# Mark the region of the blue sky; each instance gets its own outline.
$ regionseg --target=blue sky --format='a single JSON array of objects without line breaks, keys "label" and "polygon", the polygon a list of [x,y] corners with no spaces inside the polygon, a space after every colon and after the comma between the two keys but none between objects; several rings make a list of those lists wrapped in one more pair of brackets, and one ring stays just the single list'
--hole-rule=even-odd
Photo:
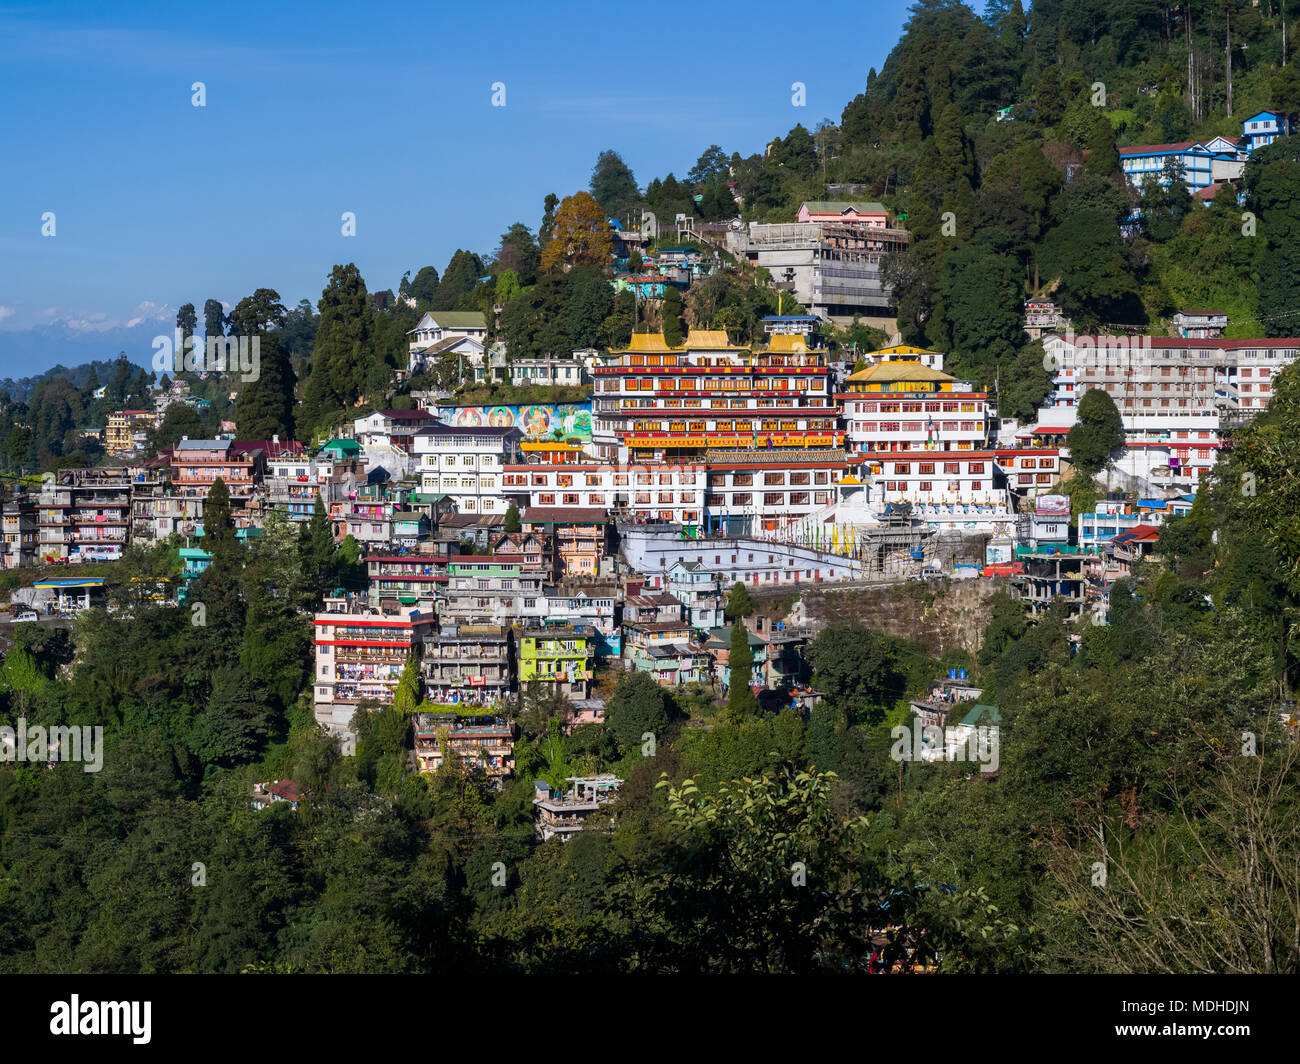
[{"label": "blue sky", "polygon": [[[204,5],[170,2],[68,2],[0,7],[0,137],[0,377],[28,375],[52,365],[126,353],[147,364],[152,336],[171,329],[178,305],[214,297],[231,304],[260,286],[277,289],[286,305],[318,298],[333,263],[355,261],[372,289],[396,288],[403,272],[432,264],[441,271],[457,246],[487,254],[516,219],[536,230],[545,194],[586,188],[596,155],[607,147],[619,151],[642,184],[671,170],[681,177],[710,143],[748,155],[801,120],[810,130],[824,117],[835,119],[896,42],[906,15],[906,0],[888,0],[805,21],[787,2],[659,7],[581,3],[235,3]],[[341,235],[343,211],[356,213],[356,237]],[[491,107],[493,82],[505,83],[506,107]],[[795,80],[806,84],[806,108],[790,103]],[[206,107],[193,107],[191,85],[206,85]],[[43,213],[54,212],[55,236],[41,236]]]}]

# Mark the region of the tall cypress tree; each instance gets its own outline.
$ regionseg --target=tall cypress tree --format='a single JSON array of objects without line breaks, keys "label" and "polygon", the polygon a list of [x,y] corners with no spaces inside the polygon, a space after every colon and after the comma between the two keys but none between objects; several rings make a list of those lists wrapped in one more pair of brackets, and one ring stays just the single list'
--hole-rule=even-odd
[{"label": "tall cypress tree", "polygon": [[730,684],[728,692],[727,715],[730,722],[735,724],[757,714],[759,707],[751,688],[752,671],[754,656],[748,641],[748,630],[742,621],[738,620],[732,624],[728,662],[730,674]]},{"label": "tall cypress tree", "polygon": [[254,378],[243,385],[236,402],[235,420],[240,438],[246,440],[270,440],[275,434],[286,440],[292,439],[294,431],[294,388],[296,380],[288,352],[280,343],[277,333],[288,313],[274,290],[258,289],[253,295],[240,301],[230,315],[232,335],[251,338],[257,336],[259,343],[259,357]]},{"label": "tall cypress tree", "polygon": [[318,303],[320,319],[315,341],[311,372],[307,382],[301,414],[301,427],[304,432],[324,427],[332,417],[355,404],[364,389],[368,358],[374,331],[374,310],[368,298],[365,283],[356,265],[349,262],[347,266],[336,265]]}]

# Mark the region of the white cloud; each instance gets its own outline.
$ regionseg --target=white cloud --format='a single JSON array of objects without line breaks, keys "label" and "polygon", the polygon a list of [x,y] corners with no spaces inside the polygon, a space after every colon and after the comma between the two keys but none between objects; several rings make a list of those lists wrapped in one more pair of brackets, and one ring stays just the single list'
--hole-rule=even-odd
[{"label": "white cloud", "polygon": [[0,305],[0,322],[2,322],[13,315],[15,313],[14,308]]}]

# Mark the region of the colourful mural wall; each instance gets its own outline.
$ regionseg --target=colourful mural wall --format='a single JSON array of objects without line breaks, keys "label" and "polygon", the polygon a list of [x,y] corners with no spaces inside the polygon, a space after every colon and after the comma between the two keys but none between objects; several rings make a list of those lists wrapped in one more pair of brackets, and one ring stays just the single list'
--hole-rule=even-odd
[{"label": "colourful mural wall", "polygon": [[560,439],[577,438],[585,444],[591,440],[592,430],[590,401],[579,403],[552,405],[546,404],[502,406],[445,406],[437,408],[442,424],[457,427],[476,427],[519,428],[527,440],[553,440],[559,432]]}]

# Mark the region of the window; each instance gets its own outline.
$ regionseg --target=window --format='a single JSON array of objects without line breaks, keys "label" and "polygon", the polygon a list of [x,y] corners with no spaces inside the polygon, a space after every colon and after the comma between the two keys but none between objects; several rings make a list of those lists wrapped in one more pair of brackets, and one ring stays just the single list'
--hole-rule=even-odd
[{"label": "window", "polygon": [[546,506],[554,505],[555,498],[554,494],[541,494],[539,497],[539,505]]}]

